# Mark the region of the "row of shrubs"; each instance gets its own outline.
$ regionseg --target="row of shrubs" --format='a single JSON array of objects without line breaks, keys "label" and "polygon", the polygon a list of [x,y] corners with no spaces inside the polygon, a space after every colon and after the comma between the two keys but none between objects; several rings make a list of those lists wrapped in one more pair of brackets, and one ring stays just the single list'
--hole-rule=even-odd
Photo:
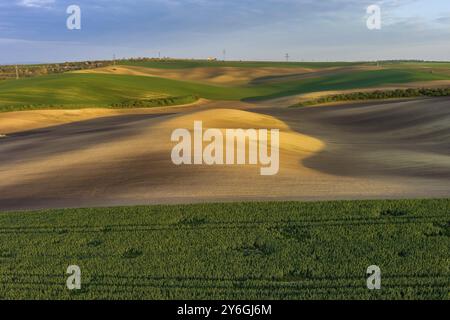
[{"label": "row of shrubs", "polygon": [[87,108],[87,106],[77,105],[60,105],[48,104],[50,105],[44,104],[30,104],[28,105],[1,105],[0,108],[0,113],[7,112],[23,111],[38,110],[47,110],[68,109],[76,109]]},{"label": "row of shrubs", "polygon": [[314,105],[334,102],[351,101],[357,101],[382,99],[403,98],[417,97],[424,96],[435,97],[450,96],[450,88],[419,88],[415,89],[407,89],[385,90],[378,90],[370,92],[357,92],[341,94],[332,95],[321,97],[317,99],[305,101],[298,104],[293,107],[298,107]]},{"label": "row of shrubs", "polygon": [[[144,108],[155,107],[172,106],[193,103],[199,100],[199,96],[189,95],[188,96],[170,97],[156,99],[140,100],[132,100],[126,101],[119,103],[113,104],[109,106],[106,105],[101,107],[118,109],[121,108]],[[94,107],[89,105],[70,105],[66,104],[56,105],[34,104],[28,105],[6,105],[0,106],[0,113],[4,112],[23,111],[31,110],[58,109],[76,109]]]},{"label": "row of shrubs", "polygon": [[113,108],[144,108],[155,107],[170,106],[187,104],[195,102],[199,100],[199,97],[194,95],[189,95],[185,96],[173,97],[169,97],[154,99],[148,99],[130,100],[119,103],[113,104],[110,106]]}]

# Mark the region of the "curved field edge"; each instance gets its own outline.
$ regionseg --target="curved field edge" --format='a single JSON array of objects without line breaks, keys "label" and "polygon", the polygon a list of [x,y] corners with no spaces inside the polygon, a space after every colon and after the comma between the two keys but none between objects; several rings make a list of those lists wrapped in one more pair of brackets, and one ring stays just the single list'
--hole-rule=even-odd
[{"label": "curved field edge", "polygon": [[[436,200],[359,201],[323,202],[310,203],[290,202],[215,204],[51,210],[32,212],[0,213],[0,299],[271,299],[450,299],[450,199]],[[82,270],[82,287],[80,291],[70,292],[65,287],[67,265],[78,264]],[[376,264],[382,269],[382,291],[369,291],[366,286],[366,267]]]},{"label": "curved field edge", "polygon": [[450,79],[450,75],[434,74],[413,70],[384,70],[360,71],[278,83],[255,85],[247,85],[232,87],[224,87],[200,83],[144,76],[96,74],[80,74],[70,73],[15,80],[9,80],[0,83],[0,112],[36,109],[72,109],[84,107],[110,107],[114,105],[121,105],[128,101],[162,99],[178,97],[193,96],[210,100],[247,101],[260,101],[298,94],[328,90],[336,90],[369,88],[389,84]]}]

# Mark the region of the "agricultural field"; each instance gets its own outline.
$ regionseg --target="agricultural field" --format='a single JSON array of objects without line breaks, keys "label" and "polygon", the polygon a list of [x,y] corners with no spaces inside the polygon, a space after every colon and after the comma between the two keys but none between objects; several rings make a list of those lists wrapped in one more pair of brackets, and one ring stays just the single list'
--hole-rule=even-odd
[{"label": "agricultural field", "polygon": [[176,69],[187,69],[203,67],[213,68],[220,67],[256,68],[273,67],[281,67],[294,68],[298,67],[309,68],[313,68],[317,69],[331,67],[346,67],[362,64],[357,62],[284,62],[262,61],[218,61],[196,60],[149,60],[145,61],[133,60],[125,60],[118,63],[122,65],[146,67],[147,68]]},{"label": "agricultural field", "polygon": [[[305,203],[297,202],[210,204],[53,210],[0,213],[0,299],[450,299],[450,200],[438,200],[354,201]],[[67,267],[72,264],[79,265],[82,271],[82,290],[68,291],[65,285]],[[382,289],[373,291],[366,287],[367,266],[378,265],[382,271]]]},{"label": "agricultural field", "polygon": [[[194,61],[124,61],[104,67],[0,82],[0,299],[444,299],[450,299],[450,216],[449,105],[450,68],[448,64],[401,62],[383,63],[297,63]],[[172,148],[171,134],[178,128],[192,129],[194,121],[202,121],[205,128],[279,129],[280,134],[279,173],[272,177],[259,176],[257,166],[176,166],[170,159]],[[69,291],[66,286],[68,265],[79,265],[82,271],[82,290]],[[368,290],[366,270],[373,264],[382,269],[382,290]],[[309,106],[321,102],[339,102],[339,105]]]},{"label": "agricultural field", "polygon": [[[156,300],[177,306],[179,310],[161,309],[168,315],[214,318],[209,300],[230,305],[237,301],[255,301],[255,306],[278,300],[291,301],[295,311],[306,300],[450,300],[450,23],[443,1],[379,1],[355,6],[351,0],[246,1],[92,1],[18,0],[0,4],[0,300]],[[252,316],[238,306],[229,307],[230,316]],[[253,313],[258,317],[268,310]]]},{"label": "agricultural field", "polygon": [[[399,64],[377,67],[367,63],[286,63],[252,62],[225,62],[179,61],[166,61],[125,62],[120,66],[110,66],[104,68],[0,82],[0,112],[43,109],[74,109],[98,107],[105,108],[125,106],[127,101],[165,99],[178,99],[188,95],[215,101],[240,101],[255,102],[314,92],[334,90],[346,90],[401,85],[415,82],[419,88],[435,82],[450,80],[450,69],[445,63],[440,66],[433,64],[433,72],[419,65]],[[172,105],[163,101],[155,105]]]}]

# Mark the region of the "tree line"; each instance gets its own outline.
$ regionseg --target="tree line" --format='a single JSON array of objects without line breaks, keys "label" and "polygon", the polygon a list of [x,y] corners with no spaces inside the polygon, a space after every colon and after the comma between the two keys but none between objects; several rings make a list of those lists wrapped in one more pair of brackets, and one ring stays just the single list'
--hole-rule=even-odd
[{"label": "tree line", "polygon": [[26,78],[52,74],[64,73],[65,72],[81,70],[98,68],[107,66],[113,64],[113,61],[86,61],[82,62],[69,62],[48,64],[26,65],[6,65],[0,66],[0,79],[2,80],[13,79],[17,77],[22,78]]},{"label": "tree line", "polygon": [[377,100],[382,99],[405,98],[419,97],[423,96],[432,97],[437,97],[450,96],[450,88],[412,88],[408,89],[382,90],[378,90],[370,92],[356,92],[324,96],[319,98],[302,102],[294,106],[295,107],[308,106],[335,102],[354,101]]}]

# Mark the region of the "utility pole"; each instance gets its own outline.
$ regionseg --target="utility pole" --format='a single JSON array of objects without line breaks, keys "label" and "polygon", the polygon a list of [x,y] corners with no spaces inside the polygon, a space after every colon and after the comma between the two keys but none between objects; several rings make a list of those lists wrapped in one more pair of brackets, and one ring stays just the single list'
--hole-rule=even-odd
[{"label": "utility pole", "polygon": [[286,62],[289,62],[289,57],[290,59],[289,53],[286,53],[285,58],[286,58]]},{"label": "utility pole", "polygon": [[16,76],[17,81],[19,78],[19,69],[17,65],[15,66]]},{"label": "utility pole", "polygon": [[224,49],[223,52],[223,61],[226,61],[226,49]]},{"label": "utility pole", "polygon": [[158,58],[160,61],[161,57],[161,52],[158,52]]}]

